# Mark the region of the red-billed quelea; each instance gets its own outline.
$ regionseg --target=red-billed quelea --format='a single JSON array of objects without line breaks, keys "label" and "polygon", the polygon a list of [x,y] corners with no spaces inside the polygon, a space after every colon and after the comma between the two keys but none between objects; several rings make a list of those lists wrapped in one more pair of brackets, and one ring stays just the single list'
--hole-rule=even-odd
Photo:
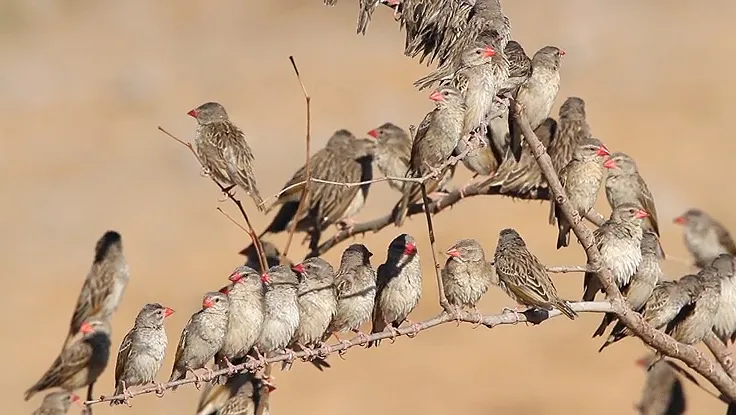
[{"label": "red-billed quelea", "polygon": [[228,377],[226,384],[222,385],[213,383],[206,383],[203,388],[197,407],[196,415],[219,415],[219,411],[229,399],[235,395],[244,384],[252,381],[254,376],[253,372],[240,372]]},{"label": "red-billed quelea", "polygon": [[[559,178],[571,205],[581,217],[585,216],[592,208],[597,198],[604,176],[603,159],[610,154],[607,148],[596,138],[582,140],[574,152],[572,160],[559,172]],[[572,227],[563,216],[561,209],[557,204],[552,203],[550,218],[556,218],[558,227],[557,249],[569,245],[569,234]]]},{"label": "red-billed quelea", "polygon": [[[229,279],[232,283],[226,293],[229,305],[229,312],[226,332],[222,346],[215,356],[216,368],[221,369],[228,368],[233,372],[233,362],[245,357],[251,349],[260,335],[263,325],[265,304],[264,297],[265,287],[263,278],[252,268],[245,266],[239,266],[230,274]],[[219,384],[224,384],[227,378],[223,375],[219,380]]]},{"label": "red-billed quelea", "polygon": [[605,182],[606,197],[612,209],[624,203],[633,203],[641,205],[649,214],[645,223],[645,229],[653,230],[659,236],[659,227],[654,199],[648,187],[643,179],[640,175],[636,164],[633,158],[622,152],[614,152],[604,164],[604,166],[608,171]]},{"label": "red-billed quelea", "polygon": [[297,300],[298,284],[297,277],[288,266],[280,265],[270,269],[263,277],[267,283],[267,288],[265,294],[265,312],[262,330],[254,348],[265,357],[274,352],[285,349],[293,337],[299,325],[299,309]]},{"label": "red-billed quelea", "polygon": [[[407,234],[400,234],[389,244],[386,262],[377,268],[377,288],[375,304],[372,319],[372,333],[377,333],[388,329],[393,331],[403,323],[419,302],[422,292],[422,277],[420,259],[417,250],[416,242],[413,237]],[[380,339],[374,342],[370,342],[367,347],[380,345]]]},{"label": "red-billed quelea", "polygon": [[[625,203],[618,206],[612,213],[609,219],[593,233],[596,245],[602,257],[602,265],[609,268],[613,275],[614,281],[620,289],[628,285],[635,274],[642,260],[641,244],[643,236],[642,223],[648,214],[637,205]],[[594,300],[596,293],[602,290],[602,286],[595,273],[586,272],[584,278],[584,288],[583,301],[590,301]]]},{"label": "red-billed quelea", "polygon": [[[453,152],[461,137],[465,112],[464,100],[460,92],[454,87],[445,86],[432,93],[429,98],[436,103],[436,108],[425,116],[418,128],[412,144],[409,169],[405,177],[423,177],[431,172],[437,172],[439,177],[445,173],[437,171],[447,160]],[[399,227],[403,224],[409,204],[414,202],[421,197],[421,186],[406,184],[404,188],[402,198],[393,210],[394,223]],[[424,183],[429,194],[439,187],[440,178]]]},{"label": "red-billed quelea", "polygon": [[684,226],[684,238],[686,246],[695,260],[695,265],[702,268],[708,265],[719,255],[725,253],[736,255],[736,245],[727,229],[721,224],[706,213],[697,209],[690,209],[682,215],[675,218],[674,222]]},{"label": "red-billed quelea", "polygon": [[202,303],[202,310],[192,315],[183,330],[179,341],[169,382],[186,378],[187,372],[192,372],[198,383],[202,378],[194,371],[204,368],[211,374],[211,369],[205,367],[208,363],[222,347],[224,342],[228,323],[229,304],[227,295],[219,292],[207,292],[204,297]]},{"label": "red-billed quelea", "polygon": [[523,239],[516,230],[509,228],[500,231],[494,258],[495,269],[502,289],[514,300],[523,306],[539,308],[547,310],[557,309],[573,321],[577,314],[568,303],[560,298],[554,285],[546,271],[546,267],[528,249]]},{"label": "red-billed quelea", "polygon": [[[132,397],[129,391],[129,387],[155,383],[156,376],[162,365],[164,359],[168,341],[164,326],[164,319],[172,314],[174,310],[157,303],[148,303],[140,310],[135,320],[134,326],[124,337],[118,352],[115,370],[115,395],[123,394],[128,398]],[[124,400],[111,401],[111,405],[124,403]]]},{"label": "red-billed quelea", "polygon": [[570,162],[573,158],[575,151],[583,140],[592,138],[591,131],[586,119],[586,114],[585,103],[583,99],[575,96],[566,99],[560,107],[557,130],[557,134],[547,150],[551,158],[554,169],[558,172]]},{"label": "red-billed quelea", "polygon": [[326,340],[331,334],[337,337],[337,333],[349,331],[365,336],[360,330],[361,325],[370,319],[374,307],[376,292],[376,273],[371,266],[370,259],[373,254],[362,244],[352,244],[343,252],[339,268],[335,275],[335,283],[337,299],[337,308],[336,313],[323,339]]},{"label": "red-billed quelea", "polygon": [[32,415],[63,415],[67,413],[72,403],[79,401],[79,397],[71,392],[65,391],[58,391],[47,394],[44,398],[40,407],[33,412]]},{"label": "red-billed quelea", "polygon": [[[389,122],[387,122],[376,128],[369,131],[367,134],[377,140],[376,144],[375,159],[376,164],[380,171],[387,177],[404,177],[408,169],[411,152],[412,142],[407,132],[401,128]],[[402,193],[403,182],[391,180],[389,182],[390,187]]]},{"label": "red-billed quelea", "polygon": [[721,269],[710,266],[700,271],[697,275],[684,277],[677,281],[678,285],[685,285],[684,289],[690,293],[692,299],[690,305],[682,308],[675,318],[668,322],[665,332],[681,343],[692,345],[700,342],[713,328],[720,301],[721,287]]},{"label": "red-billed quelea", "polygon": [[[266,259],[266,270],[262,270],[261,267],[256,248],[252,243],[238,253],[246,257],[246,262],[244,265],[260,273],[264,272],[274,266],[280,265],[281,261],[281,254],[277,247],[271,242],[262,239],[260,240]],[[291,263],[287,263],[287,265],[291,265]]]},{"label": "red-billed quelea", "polygon": [[81,289],[70,324],[69,331],[63,347],[64,350],[69,346],[80,329],[83,322],[92,319],[99,319],[109,321],[113,313],[117,310],[129,280],[129,266],[123,254],[121,235],[114,231],[107,231],[96,243],[94,259],[90,270]]},{"label": "red-billed quelea", "polygon": [[471,239],[461,239],[446,251],[448,258],[441,272],[441,277],[446,298],[449,303],[459,311],[463,308],[472,308],[477,312],[476,304],[487,291],[491,284],[498,285],[499,281],[493,266],[486,261],[484,250],[478,241]]},{"label": "red-billed quelea", "polygon": [[207,102],[194,109],[190,110],[187,114],[195,118],[198,124],[194,141],[198,156],[206,171],[210,175],[221,184],[233,187],[237,185],[249,194],[260,211],[264,210],[263,202],[258,189],[253,165],[254,157],[242,131],[230,119],[224,107],[216,102]]},{"label": "red-billed quelea", "polygon": [[[657,234],[651,231],[644,231],[641,243],[641,261],[638,266],[636,272],[632,277],[629,284],[622,287],[621,291],[631,308],[635,311],[639,313],[643,310],[644,306],[658,283],[663,276],[662,270],[660,266],[659,241]],[[606,313],[601,323],[593,335],[593,337],[601,336],[610,323],[616,320],[614,313]],[[619,331],[625,327],[619,321],[611,333]]]},{"label": "red-billed quelea", "polygon": [[[550,114],[560,87],[560,76],[559,71],[561,60],[561,56],[565,55],[565,51],[553,46],[545,46],[534,54],[532,58],[532,73],[528,80],[519,88],[515,101],[520,107],[521,112],[525,115],[532,129],[536,129]],[[522,134],[514,122],[513,117],[510,117],[511,148],[521,148]]]},{"label": "red-billed quelea", "polygon": [[726,346],[730,338],[732,343],[736,338],[736,277],[734,273],[736,266],[736,259],[733,255],[727,254],[720,254],[707,268],[714,268],[721,280],[721,287],[718,312],[715,317],[713,330]]},{"label": "red-billed quelea", "polygon": [[57,387],[70,392],[94,384],[107,366],[110,352],[110,327],[108,323],[102,320],[92,319],[81,324],[80,331],[83,336],[62,351],[37,383],[32,386],[25,392],[24,399],[28,400],[38,392]]},{"label": "red-billed quelea", "polygon": [[641,398],[635,407],[640,415],[680,415],[685,413],[686,407],[686,400],[682,384],[674,370],[667,361],[663,361],[655,362],[656,355],[652,355],[638,359],[636,364],[647,370],[646,379]]},{"label": "red-billed quelea", "polygon": [[[240,387],[235,394],[226,401],[219,411],[217,415],[254,415],[259,403],[259,388],[255,379],[251,379]],[[269,415],[270,413],[268,404],[267,402],[262,413],[264,415]]]}]

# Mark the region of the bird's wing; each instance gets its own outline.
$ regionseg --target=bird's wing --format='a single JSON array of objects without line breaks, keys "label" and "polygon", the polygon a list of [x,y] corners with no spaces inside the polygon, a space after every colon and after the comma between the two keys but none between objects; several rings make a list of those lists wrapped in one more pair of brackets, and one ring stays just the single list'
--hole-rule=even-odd
[{"label": "bird's wing", "polygon": [[424,169],[423,163],[419,150],[429,130],[433,116],[437,111],[436,109],[425,115],[425,116],[417,128],[417,130],[412,145],[410,155],[410,172],[415,172],[415,175],[421,173]]},{"label": "bird's wing", "polygon": [[339,298],[349,294],[352,291],[353,279],[352,275],[348,272],[339,272],[335,279],[335,286],[336,296]]},{"label": "bird's wing", "polygon": [[183,363],[182,361],[184,352],[187,346],[187,343],[190,325],[192,324],[194,317],[196,313],[190,319],[185,326],[182,332],[177,348],[175,355],[174,363],[175,367],[178,365]]},{"label": "bird's wing", "polygon": [[131,356],[132,350],[132,344],[133,330],[129,331],[123,339],[119,349],[116,361],[115,372],[115,377],[116,387],[119,382],[123,374],[126,364],[129,360]]},{"label": "bird's wing", "polygon": [[[333,185],[325,185],[321,187],[321,194],[318,195],[319,199],[313,199],[318,213],[319,213],[321,226],[326,227],[341,219],[348,209],[350,205],[361,190],[361,186],[353,186],[349,187]],[[355,183],[361,181],[362,171],[362,167],[360,163],[351,158],[342,158],[334,163],[336,165],[331,180],[334,181],[348,183]]]},{"label": "bird's wing", "polygon": [[93,353],[93,347],[87,341],[81,340],[75,343],[61,353],[54,362],[38,383],[46,385],[46,387],[52,387],[60,385],[63,381],[69,379],[77,373],[86,368]]},{"label": "bird's wing", "polygon": [[115,268],[110,266],[104,261],[93,264],[81,290],[75,307],[70,326],[70,332],[76,333],[79,329],[84,321],[91,316],[97,315],[102,309],[105,300],[109,295],[113,285],[115,276]]},{"label": "bird's wing", "polygon": [[715,224],[715,230],[718,237],[719,242],[731,255],[736,255],[736,246],[730,234],[723,226],[719,224]]},{"label": "bird's wing", "polygon": [[640,188],[639,197],[639,201],[643,208],[647,211],[649,215],[649,219],[652,225],[654,231],[659,237],[659,229],[656,209],[653,197],[645,182],[641,176],[637,175],[638,180]]}]

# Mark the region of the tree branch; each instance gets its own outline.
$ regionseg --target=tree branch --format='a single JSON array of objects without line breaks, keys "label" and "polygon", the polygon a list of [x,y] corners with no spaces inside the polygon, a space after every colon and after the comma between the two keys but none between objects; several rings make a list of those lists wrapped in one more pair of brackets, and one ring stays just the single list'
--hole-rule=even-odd
[{"label": "tree branch", "polygon": [[[300,359],[307,361],[316,357],[325,357],[335,353],[343,354],[347,350],[354,347],[365,345],[369,342],[377,340],[392,339],[403,336],[412,337],[419,332],[428,330],[437,326],[453,322],[459,322],[479,324],[491,329],[501,325],[514,325],[520,323],[530,323],[536,325],[562,314],[556,309],[550,311],[535,309],[530,309],[522,313],[507,310],[500,313],[482,316],[479,322],[477,314],[469,312],[462,312],[456,317],[445,312],[412,326],[406,326],[393,331],[384,331],[364,336],[355,336],[350,340],[314,349],[307,349],[297,352],[277,354],[268,358],[263,361],[253,360],[235,366],[236,373],[247,371],[255,372],[263,367],[263,363],[270,365],[280,362]],[[570,303],[571,308],[579,313],[601,313],[612,312],[613,308],[609,302],[603,301],[596,302],[577,302]],[[197,383],[194,377],[165,383],[158,386],[146,387],[136,391],[131,391],[131,396],[155,393],[161,388],[168,390],[175,386]],[[84,405],[89,406],[114,400],[123,400],[125,396],[121,394],[113,396],[102,396],[98,399],[85,401]],[[205,375],[203,379],[214,379],[222,375],[228,375],[228,369],[213,371],[210,378]]]}]

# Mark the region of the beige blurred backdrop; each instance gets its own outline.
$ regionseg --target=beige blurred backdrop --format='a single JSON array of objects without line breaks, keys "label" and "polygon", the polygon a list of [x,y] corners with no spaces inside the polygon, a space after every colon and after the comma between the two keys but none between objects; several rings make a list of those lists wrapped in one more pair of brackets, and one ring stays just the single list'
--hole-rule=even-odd
[{"label": "beige blurred backdrop", "polygon": [[[113,353],[144,302],[160,302],[178,311],[167,321],[170,349],[158,379],[167,379],[179,333],[206,290],[218,289],[243,258],[236,254],[247,242],[246,235],[215,210],[219,206],[239,217],[200,170],[191,154],[156,130],[157,124],[188,140],[196,124],[185,112],[208,100],[219,100],[245,132],[256,156],[257,178],[264,196],[275,193],[304,160],[305,104],[287,57],[294,54],[313,100],[313,147],[320,148],[335,129],[347,128],[360,135],[388,120],[403,126],[418,122],[432,106],[425,91],[416,92],[410,84],[429,69],[403,56],[403,38],[388,9],[378,8],[366,37],[354,35],[358,1],[342,0],[337,8],[325,8],[320,0],[288,1],[217,0],[212,2],[172,1],[6,0],[0,3],[0,123],[1,259],[4,277],[0,385],[5,413],[31,413],[43,394],[24,404],[21,393],[44,372],[60,348],[76,297],[90,264],[95,241],[106,229],[120,230],[133,274],[121,307],[114,319]],[[585,97],[592,130],[612,149],[633,154],[657,201],[665,248],[671,257],[689,260],[672,218],[691,206],[703,207],[736,231],[729,193],[734,147],[730,135],[736,85],[731,80],[735,2],[536,0],[503,2],[515,36],[530,53],[550,43],[566,49],[558,105],[569,95]],[[599,355],[600,339],[589,339],[601,316],[585,315],[574,323],[560,318],[536,327],[504,326],[491,330],[449,325],[366,352],[353,348],[344,360],[332,356],[333,369],[320,374],[309,365],[296,364],[291,372],[277,373],[271,413],[339,414],[406,413],[514,414],[633,413],[645,375],[633,362],[646,351],[638,340],[626,340]],[[478,238],[491,253],[501,227],[516,226],[535,253],[550,265],[583,264],[584,257],[578,244],[559,252],[554,249],[556,229],[546,224],[547,204],[481,196],[467,200],[435,217],[439,252],[461,237]],[[95,414],[193,414],[199,392],[187,386],[158,400],[152,394],[133,399],[133,408],[95,406]],[[415,216],[401,229],[417,237],[425,271],[425,296],[412,319],[426,318],[438,311],[424,220]],[[374,186],[360,220],[384,214],[399,196],[383,183]],[[393,227],[357,239],[374,251],[374,267],[384,261],[387,244],[399,232]],[[726,407],[688,384],[689,413],[722,413]],[[580,298],[581,275],[554,275],[559,290],[570,299]],[[513,303],[495,289],[479,305],[488,313]],[[107,371],[97,384],[96,395],[113,391],[114,354]],[[675,260],[665,265],[669,277],[678,277],[690,269]],[[249,199],[245,202],[259,231],[270,219],[256,212]],[[325,256],[336,265],[345,243]],[[290,256],[301,259],[306,249],[296,243]],[[286,238],[281,234],[271,240],[282,247]],[[465,171],[457,177],[459,185],[470,177]],[[608,214],[603,197],[597,208]]]}]

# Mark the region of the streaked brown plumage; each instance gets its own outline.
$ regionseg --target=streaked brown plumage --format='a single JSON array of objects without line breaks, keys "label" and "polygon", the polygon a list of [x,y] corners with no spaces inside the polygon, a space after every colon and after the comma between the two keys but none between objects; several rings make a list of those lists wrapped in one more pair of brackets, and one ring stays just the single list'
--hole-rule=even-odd
[{"label": "streaked brown plumage", "polygon": [[515,229],[508,228],[500,231],[494,258],[495,269],[499,279],[501,288],[514,300],[521,305],[549,310],[556,308],[573,321],[577,314],[568,303],[560,298],[552,281],[547,273],[546,268],[528,249],[524,241]]},{"label": "streaked brown plumage", "polygon": [[[400,127],[388,122],[370,131],[366,134],[376,139],[375,161],[378,168],[386,177],[404,177],[408,169],[411,152],[412,142],[408,133]],[[389,182],[390,187],[402,193],[403,186],[403,182],[391,180]]]},{"label": "streaked brown plumage", "polygon": [[710,266],[701,270],[696,276],[688,275],[678,281],[678,285],[683,286],[683,289],[689,292],[691,296],[691,300],[688,305],[684,306],[676,316],[668,322],[665,332],[681,343],[692,345],[700,342],[712,330],[720,301],[721,281],[720,270]]},{"label": "streaked brown plumage", "polygon": [[721,254],[710,265],[720,269],[721,281],[721,289],[720,304],[713,329],[724,344],[728,345],[729,340],[732,342],[736,341],[736,276],[734,272],[736,258],[730,254]]},{"label": "streaked brown plumage", "polygon": [[377,276],[370,263],[370,258],[373,254],[362,244],[352,244],[342,254],[340,266],[335,275],[335,283],[337,298],[337,310],[334,317],[327,330],[324,339],[335,333],[351,330],[357,332],[362,324],[370,319],[375,301]]},{"label": "streaked brown plumage", "polygon": [[129,266],[123,254],[121,235],[114,231],[107,231],[96,243],[94,259],[90,270],[81,289],[70,324],[69,331],[62,349],[66,349],[74,339],[75,335],[80,331],[81,324],[86,320],[97,319],[109,321],[119,305],[129,280]]},{"label": "streaked brown plumage", "polygon": [[[260,390],[260,382],[254,378],[250,378],[252,379],[243,384],[232,397],[227,400],[219,411],[217,415],[254,415],[258,406],[260,398],[259,392]],[[265,415],[269,415],[270,413],[268,404],[267,402],[262,414]]]},{"label": "streaked brown plumage", "polygon": [[[582,140],[574,151],[572,160],[559,172],[559,178],[571,205],[581,217],[588,213],[595,203],[603,180],[604,172],[603,164],[605,159],[610,153],[600,140],[592,138]],[[569,234],[572,227],[563,216],[561,209],[554,202],[551,206],[552,211],[550,216],[556,218],[558,227],[557,249],[569,245]]]},{"label": "streaked brown plumage", "polygon": [[58,392],[53,392],[46,395],[43,400],[40,407],[33,412],[32,415],[63,415],[67,413],[72,403],[79,401],[79,397],[71,392],[65,391],[56,391]]},{"label": "streaked brown plumage", "polygon": [[[636,272],[642,260],[641,242],[643,237],[642,223],[648,212],[642,210],[638,205],[625,203],[618,206],[607,221],[593,232],[596,244],[601,256],[603,266],[610,269],[615,283],[621,289],[629,284]],[[597,276],[591,272],[586,272],[584,278],[584,288],[583,301],[592,301],[598,291],[602,291],[602,286]]]},{"label": "streaked brown plumage", "polygon": [[484,250],[478,241],[471,239],[461,239],[448,249],[446,253],[449,256],[441,273],[441,277],[446,297],[449,303],[456,308],[473,307],[487,291],[491,283],[498,285],[499,281],[493,266],[486,261]]},{"label": "streaked brown plumage", "polygon": [[241,372],[229,377],[225,385],[206,383],[204,387],[198,403],[196,415],[220,415],[219,411],[228,400],[238,392],[243,385],[254,380],[254,374],[250,372]]},{"label": "streaked brown plumage", "polygon": [[259,210],[264,211],[263,201],[258,190],[253,164],[254,157],[242,131],[230,119],[224,107],[216,102],[207,102],[194,109],[190,110],[187,114],[195,118],[198,123],[194,141],[198,156],[207,172],[221,184],[226,185],[239,186],[250,195]]},{"label": "streaked brown plumage", "polygon": [[94,384],[107,366],[110,352],[110,336],[111,330],[108,322],[97,319],[92,319],[82,323],[80,329],[83,336],[63,350],[39,380],[25,392],[24,399],[28,400],[38,392],[57,387],[70,392]]},{"label": "streaked brown plumage", "polygon": [[708,265],[720,254],[725,253],[736,255],[736,245],[727,229],[716,220],[703,211],[696,209],[690,209],[682,215],[676,218],[674,222],[684,226],[684,238],[686,246],[695,260],[695,265],[702,268]]},{"label": "streaked brown plumage", "polygon": [[652,355],[639,359],[637,364],[647,370],[647,375],[641,398],[635,406],[640,415],[680,415],[685,413],[686,407],[686,400],[682,384],[673,368],[671,368],[669,363],[665,361],[659,361],[655,363],[656,355]]},{"label": "streaked brown plumage", "polygon": [[659,229],[656,209],[653,197],[648,187],[638,171],[637,166],[633,158],[622,152],[614,152],[604,164],[608,172],[605,183],[606,197],[612,209],[621,204],[626,203],[639,203],[649,215],[645,221],[645,229],[651,229],[659,236]]},{"label": "streaked brown plumage", "polygon": [[[433,170],[441,167],[452,153],[461,137],[465,112],[465,105],[461,93],[454,87],[445,86],[440,88],[429,96],[436,104],[436,108],[425,116],[418,128],[412,144],[410,163],[406,177],[423,177]],[[415,184],[411,185],[407,183],[404,187],[402,198],[393,210],[394,223],[399,227],[403,224],[409,204],[413,203],[421,198],[421,187]],[[440,179],[425,181],[426,193],[430,193],[439,187]]]},{"label": "streaked brown plumage", "polygon": [[568,97],[561,106],[559,110],[558,126],[556,138],[551,144],[548,150],[554,169],[558,172],[572,160],[575,150],[581,141],[592,138],[590,128],[586,120],[586,113],[584,100],[578,97]]}]

